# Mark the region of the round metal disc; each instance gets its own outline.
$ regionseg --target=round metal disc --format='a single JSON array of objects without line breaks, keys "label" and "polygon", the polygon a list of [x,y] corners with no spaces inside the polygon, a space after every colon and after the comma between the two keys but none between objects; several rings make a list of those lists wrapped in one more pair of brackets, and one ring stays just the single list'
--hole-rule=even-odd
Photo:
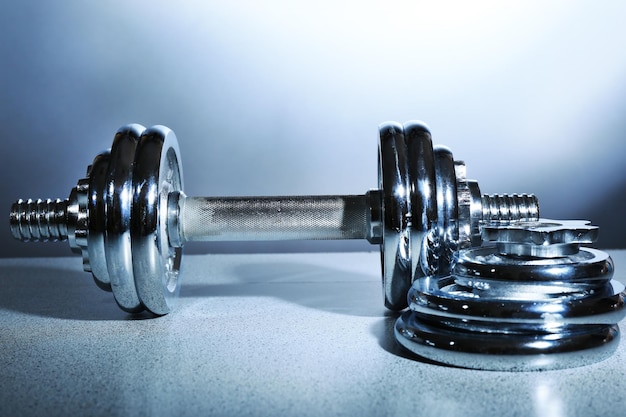
[{"label": "round metal disc", "polygon": [[454,159],[451,151],[447,147],[437,146],[434,150],[434,163],[437,174],[436,179],[438,217],[437,228],[440,245],[439,249],[437,274],[442,275],[448,274],[453,264],[453,258],[454,254],[458,249],[457,245],[458,241],[458,208],[456,178]]},{"label": "round metal disc", "polygon": [[104,243],[104,237],[106,229],[106,211],[105,207],[106,203],[106,176],[110,159],[110,151],[105,151],[95,157],[91,166],[89,177],[89,190],[87,206],[89,222],[88,223],[87,246],[92,275],[97,285],[102,289],[107,291],[111,291],[111,282],[107,268]]},{"label": "round metal disc", "polygon": [[138,297],[133,276],[133,258],[134,254],[131,248],[131,211],[133,196],[133,187],[132,174],[135,151],[138,139],[145,127],[134,124],[123,127],[116,133],[110,153],[110,161],[106,176],[106,233],[104,237],[104,245],[106,257],[106,262],[112,290],[118,305],[127,312],[140,312],[143,307]]},{"label": "round metal disc", "polygon": [[133,204],[132,223],[133,270],[137,291],[142,304],[151,312],[158,315],[166,314],[171,310],[172,304],[179,291],[179,276],[182,251],[180,247],[175,247],[170,244],[167,231],[168,214],[168,198],[172,192],[182,191],[183,181],[180,153],[176,137],[171,130],[163,126],[154,126],[144,132],[137,147],[133,177],[135,191]]},{"label": "round metal disc", "polygon": [[590,248],[582,248],[575,254],[568,257],[556,258],[528,258],[502,255],[495,246],[484,246],[463,251],[459,254],[454,270],[455,275],[472,277],[476,280],[487,279],[495,279],[511,283],[522,282],[587,282],[592,279],[609,281],[613,275],[614,269],[613,261],[606,252]]},{"label": "round metal disc", "polygon": [[580,244],[590,244],[597,240],[599,227],[590,225],[588,220],[561,220],[539,219],[535,221],[527,221],[508,223],[488,223],[483,226],[482,232],[484,240],[497,242],[499,252],[523,257],[558,258],[576,254],[579,250]]},{"label": "round metal disc", "polygon": [[411,261],[412,265],[411,282],[428,273],[433,273],[430,268],[433,263],[426,248],[424,240],[427,232],[437,224],[437,211],[435,169],[431,135],[427,126],[421,122],[413,121],[404,124],[404,135],[407,148],[409,188],[410,192],[411,218],[410,238],[411,244]]},{"label": "round metal disc", "polygon": [[[535,295],[528,291],[525,299],[515,299],[500,297],[497,290],[493,298],[486,297],[481,298],[479,294],[458,287],[450,277],[436,278],[419,280],[408,293],[411,299],[410,308],[422,317],[428,316],[449,324],[456,320],[465,330],[469,329],[471,322],[478,322],[485,328],[492,326],[503,331],[508,325],[513,324],[517,327],[526,325],[537,333],[544,331],[546,326],[616,324],[626,316],[624,308],[624,286],[614,279],[601,287],[593,290],[594,296],[584,298],[585,289],[577,289],[561,285],[563,292],[559,293]],[[562,303],[562,297],[568,297],[569,303]],[[536,291],[546,292],[547,288],[541,288]],[[521,297],[525,296],[523,287],[520,292]],[[554,288],[556,293],[559,286],[555,283]]]},{"label": "round metal disc", "polygon": [[410,220],[410,191],[407,170],[407,150],[402,126],[393,122],[380,126],[379,167],[379,188],[382,192],[383,240],[381,247],[381,259],[384,299],[385,306],[391,310],[399,311],[407,307],[407,294],[412,282],[411,275],[411,253],[409,224]]}]

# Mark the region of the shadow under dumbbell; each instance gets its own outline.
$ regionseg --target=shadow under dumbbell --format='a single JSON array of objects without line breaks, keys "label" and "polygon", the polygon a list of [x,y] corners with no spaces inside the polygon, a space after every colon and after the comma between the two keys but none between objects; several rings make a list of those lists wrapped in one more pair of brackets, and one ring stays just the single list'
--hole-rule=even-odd
[{"label": "shadow under dumbbell", "polygon": [[[181,298],[206,298],[208,302],[213,297],[264,297],[277,299],[314,309],[345,315],[368,317],[382,317],[389,312],[383,306],[380,280],[370,275],[330,268],[314,264],[291,262],[264,262],[232,263],[226,262],[227,269],[209,272],[217,279],[205,279],[204,275],[182,283]],[[78,270],[37,264],[36,260],[34,265],[5,265],[0,267],[0,309],[18,312],[35,316],[80,320],[125,320],[155,318],[147,313],[131,315],[118,308],[111,293],[102,290],[95,285],[90,274]],[[219,276],[229,275],[220,283]]]},{"label": "shadow under dumbbell", "polygon": [[395,322],[401,313],[397,312],[388,311],[383,318],[370,327],[370,331],[378,340],[380,347],[386,351],[400,357],[411,359],[416,359],[412,355],[395,340],[394,330]]},{"label": "shadow under dumbbell", "polygon": [[386,351],[396,356],[413,361],[429,364],[434,364],[439,366],[450,367],[449,365],[442,364],[417,355],[408,350],[395,340],[394,328],[396,321],[401,314],[401,312],[396,312],[388,311],[385,315],[385,317],[371,326],[370,331],[378,340],[379,346]]},{"label": "shadow under dumbbell", "polygon": [[339,314],[370,317],[380,317],[385,314],[381,292],[381,284],[379,280],[372,280],[371,277],[352,272],[341,271],[303,263],[272,262],[270,263],[245,263],[234,266],[232,272],[239,281],[235,283],[183,283],[180,297],[267,297],[276,298],[310,308]]},{"label": "shadow under dumbbell", "polygon": [[35,266],[16,265],[0,267],[0,308],[36,316],[80,320],[118,320],[139,319],[149,317],[146,315],[131,315],[119,309],[110,293],[100,290],[94,283],[91,275],[81,271]]}]

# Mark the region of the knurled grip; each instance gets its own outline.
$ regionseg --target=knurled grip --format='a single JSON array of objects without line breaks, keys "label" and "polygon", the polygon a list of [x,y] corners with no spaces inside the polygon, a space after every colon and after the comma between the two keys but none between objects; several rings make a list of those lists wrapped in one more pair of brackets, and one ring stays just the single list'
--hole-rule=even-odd
[{"label": "knurled grip", "polygon": [[299,196],[277,197],[182,197],[179,202],[179,224],[182,241],[252,241],[297,240],[360,239],[367,239],[368,225],[369,201],[366,195],[346,195],[342,196]]}]

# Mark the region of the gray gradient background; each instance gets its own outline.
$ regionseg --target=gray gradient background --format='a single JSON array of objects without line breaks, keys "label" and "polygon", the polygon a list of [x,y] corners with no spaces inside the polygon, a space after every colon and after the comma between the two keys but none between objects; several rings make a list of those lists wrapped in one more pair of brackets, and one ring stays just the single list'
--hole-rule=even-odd
[{"label": "gray gradient background", "polygon": [[[490,2],[391,2],[283,1],[239,2],[69,1],[4,1],[0,7],[0,119],[2,123],[0,207],[6,212],[6,229],[0,234],[1,256],[69,255],[68,244],[22,244],[11,239],[7,223],[10,204],[17,198],[66,197],[97,152],[109,146],[116,128],[128,123],[164,124],[175,130],[181,144],[187,195],[258,195],[362,193],[377,185],[377,126],[384,121],[426,120],[436,143],[448,144],[457,159],[466,160],[469,177],[478,179],[483,192],[535,192],[540,198],[543,217],[589,219],[601,227],[601,248],[625,248],[626,177],[622,167],[626,149],[626,3],[570,1]],[[266,245],[255,244],[188,245],[187,252],[346,250],[372,249],[366,242],[301,242]]]}]

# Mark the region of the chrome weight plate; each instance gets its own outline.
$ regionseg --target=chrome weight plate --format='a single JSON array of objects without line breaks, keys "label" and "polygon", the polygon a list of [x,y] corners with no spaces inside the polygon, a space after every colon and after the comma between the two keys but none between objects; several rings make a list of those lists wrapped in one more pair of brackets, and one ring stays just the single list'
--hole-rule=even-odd
[{"label": "chrome weight plate", "polygon": [[388,123],[380,126],[379,159],[379,188],[382,192],[383,237],[381,246],[381,260],[384,301],[385,306],[391,310],[399,311],[407,307],[407,293],[411,285],[411,250],[409,226],[410,218],[410,186],[407,171],[408,167],[407,152],[403,127],[395,123]]},{"label": "chrome weight plate", "polygon": [[139,298],[147,310],[158,315],[168,314],[179,291],[180,266],[183,248],[172,246],[169,241],[167,228],[168,218],[168,201],[171,194],[181,192],[183,185],[182,167],[178,142],[174,133],[169,128],[162,126],[154,126],[144,132],[137,147],[133,176],[134,187],[131,231],[133,254],[133,273]]},{"label": "chrome weight plate", "polygon": [[134,124],[121,128],[116,134],[110,152],[110,161],[106,176],[106,230],[104,241],[106,260],[112,291],[117,302],[122,309],[128,312],[140,312],[143,308],[135,287],[133,269],[133,260],[134,254],[131,248],[131,211],[133,199],[133,182],[132,178],[134,158],[138,140],[145,128],[140,125]]},{"label": "chrome weight plate", "polygon": [[102,289],[108,291],[112,291],[111,282],[107,268],[106,258],[105,253],[104,238],[106,231],[106,191],[106,176],[110,159],[110,152],[106,151],[97,155],[94,159],[88,174],[89,178],[89,191],[87,197],[87,207],[89,220],[88,224],[87,247],[91,272],[95,282]]},{"label": "chrome weight plate", "polygon": [[417,121],[412,121],[404,124],[404,133],[407,149],[411,215],[410,239],[411,245],[411,282],[431,272],[431,267],[434,262],[430,257],[430,253],[424,245],[426,234],[436,226],[438,213],[437,202],[436,179],[432,140],[429,129],[424,123]]}]

